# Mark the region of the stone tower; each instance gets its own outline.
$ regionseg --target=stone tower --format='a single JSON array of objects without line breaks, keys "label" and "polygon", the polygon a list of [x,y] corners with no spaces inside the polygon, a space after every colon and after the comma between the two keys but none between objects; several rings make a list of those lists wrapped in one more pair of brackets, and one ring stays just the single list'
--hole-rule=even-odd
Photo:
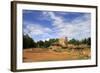
[{"label": "stone tower", "polygon": [[67,37],[63,38],[60,38],[59,40],[59,44],[63,47],[67,47]]}]

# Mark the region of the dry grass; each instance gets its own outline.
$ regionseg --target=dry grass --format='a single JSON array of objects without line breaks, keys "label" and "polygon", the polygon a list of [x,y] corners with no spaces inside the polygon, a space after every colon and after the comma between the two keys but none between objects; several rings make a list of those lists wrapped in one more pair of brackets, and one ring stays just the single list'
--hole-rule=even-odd
[{"label": "dry grass", "polygon": [[91,55],[90,56],[91,52],[89,48],[88,48],[81,50],[67,49],[62,49],[58,51],[57,50],[55,51],[48,49],[34,48],[33,50],[31,49],[24,49],[23,54],[23,62],[29,62],[44,61],[52,61],[67,60],[77,60],[86,59],[90,59]]}]

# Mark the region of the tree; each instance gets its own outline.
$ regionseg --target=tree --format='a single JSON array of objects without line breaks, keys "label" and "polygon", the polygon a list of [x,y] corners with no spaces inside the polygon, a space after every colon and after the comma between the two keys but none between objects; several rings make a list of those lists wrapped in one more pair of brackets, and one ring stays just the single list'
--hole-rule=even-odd
[{"label": "tree", "polygon": [[90,36],[87,40],[87,44],[90,45],[91,45],[91,40]]},{"label": "tree", "polygon": [[70,42],[67,43],[71,44],[78,45],[80,44],[80,41],[79,40],[75,40],[74,38],[68,41]]},{"label": "tree", "polygon": [[81,41],[82,45],[83,44],[91,45],[91,38],[89,37],[90,38],[86,38]]},{"label": "tree", "polygon": [[29,48],[36,47],[36,43],[34,41],[31,37],[29,37],[28,33],[27,35],[23,35],[23,48],[26,49],[24,48]]},{"label": "tree", "polygon": [[44,48],[44,42],[40,40],[40,41],[37,42],[37,47],[42,48]]},{"label": "tree", "polygon": [[58,39],[51,39],[49,40],[50,44],[57,42],[58,42]]},{"label": "tree", "polygon": [[44,47],[47,48],[52,44],[48,41],[45,41],[44,43]]}]

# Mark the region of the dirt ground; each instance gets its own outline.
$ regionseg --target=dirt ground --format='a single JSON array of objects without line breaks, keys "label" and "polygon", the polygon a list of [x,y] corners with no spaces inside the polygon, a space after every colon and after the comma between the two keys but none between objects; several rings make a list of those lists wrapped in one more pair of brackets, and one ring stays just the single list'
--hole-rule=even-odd
[{"label": "dirt ground", "polygon": [[53,61],[66,60],[77,60],[86,59],[90,59],[91,57],[91,53],[90,49],[86,49],[82,50],[78,51],[80,50],[69,50],[65,49],[64,51],[60,52],[56,52],[49,49],[34,48],[33,48],[31,49],[24,49],[23,52],[23,62],[32,62],[45,61]]}]

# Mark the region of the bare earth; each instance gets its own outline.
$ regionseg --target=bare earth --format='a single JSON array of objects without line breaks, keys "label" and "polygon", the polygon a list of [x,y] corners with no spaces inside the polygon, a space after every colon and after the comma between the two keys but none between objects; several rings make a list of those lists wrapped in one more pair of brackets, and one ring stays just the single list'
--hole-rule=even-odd
[{"label": "bare earth", "polygon": [[65,49],[64,51],[60,52],[56,52],[49,49],[34,48],[33,48],[31,49],[24,49],[23,52],[23,62],[31,62],[44,61],[53,61],[66,60],[77,60],[86,59],[90,59],[91,55],[91,53],[90,49],[78,50],[69,50]]}]

